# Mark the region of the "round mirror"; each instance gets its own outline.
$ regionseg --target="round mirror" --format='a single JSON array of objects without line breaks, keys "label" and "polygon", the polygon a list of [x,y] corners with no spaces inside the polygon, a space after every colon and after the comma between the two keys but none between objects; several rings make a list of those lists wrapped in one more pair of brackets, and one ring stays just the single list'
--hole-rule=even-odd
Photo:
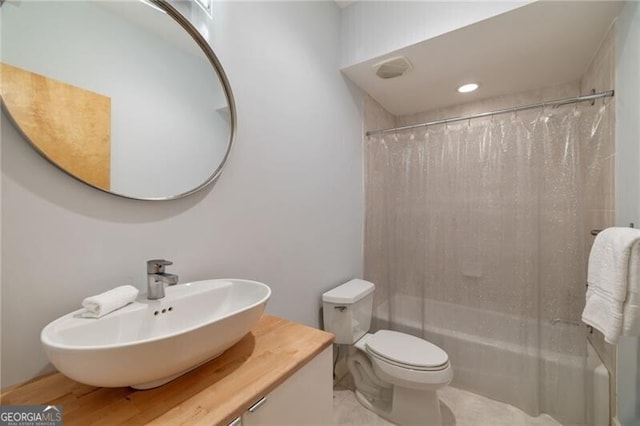
[{"label": "round mirror", "polygon": [[195,192],[216,179],[228,157],[234,136],[235,112],[232,94],[222,67],[206,41],[182,15],[164,0],[130,1],[9,1],[0,7],[1,25],[1,91],[4,110],[24,136],[38,152],[68,174],[98,189],[129,198],[148,200],[164,200],[178,198]]}]

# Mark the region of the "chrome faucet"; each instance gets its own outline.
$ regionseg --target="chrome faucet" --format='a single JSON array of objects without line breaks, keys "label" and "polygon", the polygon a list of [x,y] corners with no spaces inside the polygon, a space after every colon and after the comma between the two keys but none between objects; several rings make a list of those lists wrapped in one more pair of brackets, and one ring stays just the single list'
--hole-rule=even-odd
[{"label": "chrome faucet", "polygon": [[170,286],[178,284],[178,275],[170,274],[165,272],[165,266],[172,265],[171,261],[161,259],[147,260],[148,289],[147,294],[147,298],[153,300],[164,298],[165,294],[164,283]]}]

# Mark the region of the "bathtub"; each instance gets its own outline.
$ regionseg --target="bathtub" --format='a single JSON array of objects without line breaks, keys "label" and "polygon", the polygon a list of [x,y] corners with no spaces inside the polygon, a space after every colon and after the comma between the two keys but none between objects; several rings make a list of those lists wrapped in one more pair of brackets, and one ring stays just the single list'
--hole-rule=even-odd
[{"label": "bathtub", "polygon": [[[423,337],[442,348],[448,353],[454,372],[453,386],[513,405],[533,416],[546,412],[564,425],[581,425],[594,424],[595,418],[592,412],[594,397],[593,383],[604,383],[601,377],[595,379],[591,376],[595,370],[602,376],[601,363],[591,363],[588,370],[586,326],[561,318],[540,321],[520,318],[513,315],[412,296],[397,294],[390,301],[376,305],[374,328],[389,328]],[[389,308],[393,312],[394,324],[392,328],[388,326]],[[599,405],[599,414],[604,411]],[[599,388],[596,394],[604,392]]]}]

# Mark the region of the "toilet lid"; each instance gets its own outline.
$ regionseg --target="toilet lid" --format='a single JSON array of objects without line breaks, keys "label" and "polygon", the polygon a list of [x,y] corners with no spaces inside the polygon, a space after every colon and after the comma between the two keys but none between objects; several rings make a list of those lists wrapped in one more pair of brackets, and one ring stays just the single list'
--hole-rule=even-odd
[{"label": "toilet lid", "polygon": [[367,349],[374,354],[398,364],[420,368],[431,368],[443,366],[448,362],[448,356],[446,352],[437,346],[423,339],[410,335],[398,332],[387,330],[380,330],[368,338],[366,345]]}]

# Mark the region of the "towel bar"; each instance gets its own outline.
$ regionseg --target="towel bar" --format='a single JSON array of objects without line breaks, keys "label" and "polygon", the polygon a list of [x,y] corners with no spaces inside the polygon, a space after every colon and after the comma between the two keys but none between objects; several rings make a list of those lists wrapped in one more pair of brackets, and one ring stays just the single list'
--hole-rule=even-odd
[{"label": "towel bar", "polygon": [[[561,318],[555,318],[550,321],[552,326],[554,326],[559,323],[567,324],[572,326],[581,327],[584,323]],[[589,325],[584,324],[585,325],[586,325],[589,335],[593,333],[593,327]]]},{"label": "towel bar", "polygon": [[[592,236],[596,236],[603,230],[601,229],[592,229],[590,232]],[[630,228],[634,228],[635,226],[635,225],[632,221],[629,225]]]},{"label": "towel bar", "polygon": [[561,323],[574,326],[580,327],[582,324],[582,323],[575,321],[567,319],[561,318],[555,318],[550,321],[552,325],[557,325],[555,324]]}]

